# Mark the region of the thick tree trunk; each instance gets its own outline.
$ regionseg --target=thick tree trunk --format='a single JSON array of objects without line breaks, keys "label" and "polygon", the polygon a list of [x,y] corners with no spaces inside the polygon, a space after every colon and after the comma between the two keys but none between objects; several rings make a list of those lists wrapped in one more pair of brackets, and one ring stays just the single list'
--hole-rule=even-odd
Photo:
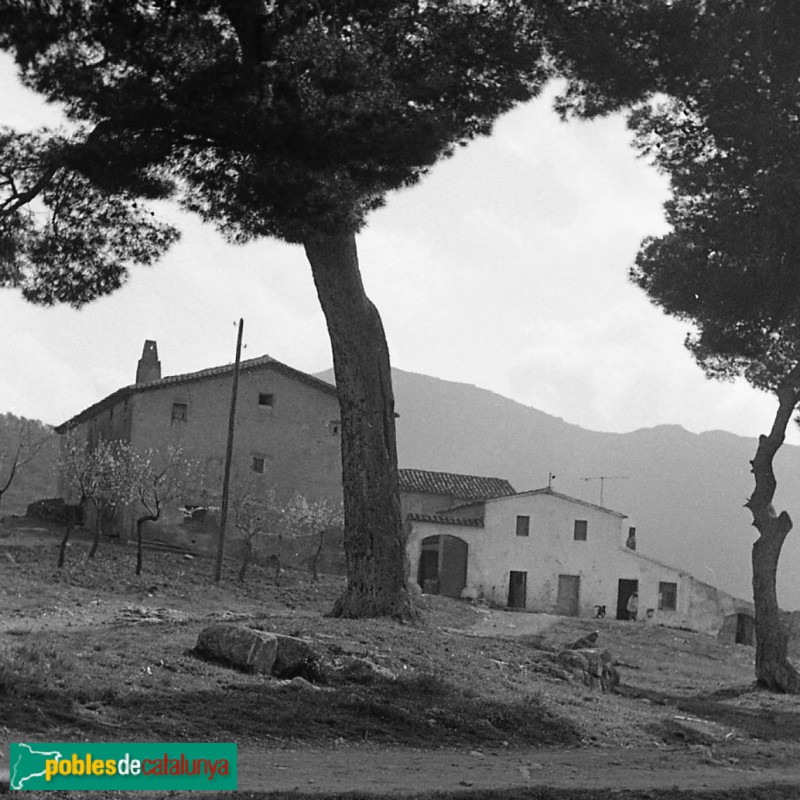
[{"label": "thick tree trunk", "polygon": [[799,398],[795,389],[783,387],[778,391],[779,406],[770,435],[760,437],[756,454],[751,463],[756,486],[746,505],[752,513],[753,523],[760,535],[752,548],[753,585],[755,612],[756,658],[756,681],[772,691],[800,693],[800,676],[788,659],[788,636],[782,624],[776,591],[776,576],[779,557],[785,539],[792,527],[792,522],[785,510],[777,515],[772,504],[776,487],[773,465],[774,456],[783,443],[786,429]]},{"label": "thick tree trunk", "polygon": [[358,264],[355,237],[350,234],[319,236],[304,242],[330,336],[341,415],[343,495],[344,503],[344,543],[349,585],[331,613],[336,616],[351,617],[387,616],[407,620],[415,616],[406,585],[406,541],[401,519],[398,481],[394,405],[388,349],[382,324],[377,310],[364,291]]}]

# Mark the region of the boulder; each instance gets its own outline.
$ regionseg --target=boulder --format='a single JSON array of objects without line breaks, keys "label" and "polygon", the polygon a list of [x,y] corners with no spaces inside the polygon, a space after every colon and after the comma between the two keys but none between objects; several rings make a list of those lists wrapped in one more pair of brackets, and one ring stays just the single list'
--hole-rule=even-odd
[{"label": "boulder", "polygon": [[585,648],[580,650],[566,649],[558,654],[557,659],[559,666],[575,678],[582,680],[584,684],[592,688],[599,686],[604,691],[612,691],[620,682],[619,674],[613,664],[613,657],[609,651],[590,648]]},{"label": "boulder", "polygon": [[599,635],[599,631],[595,631],[583,637],[571,644],[567,646],[567,649],[574,650],[593,649],[596,645]]},{"label": "boulder", "polygon": [[588,659],[582,654],[576,651],[570,650],[562,650],[557,657],[557,661],[559,666],[574,677],[582,679],[584,675],[588,674],[589,666]]},{"label": "boulder", "polygon": [[345,657],[339,664],[337,670],[338,675],[349,682],[361,684],[369,684],[379,681],[387,681],[392,682],[397,679],[397,675],[387,668],[377,664],[370,659],[357,657]]},{"label": "boulder", "polygon": [[318,660],[317,655],[309,643],[302,639],[295,637],[279,634],[273,634],[277,640],[277,654],[272,669],[272,674],[281,678],[290,678],[300,675],[304,676],[310,663]]},{"label": "boulder", "polygon": [[196,648],[199,652],[210,656],[245,671],[267,674],[272,674],[278,652],[278,638],[275,634],[259,631],[240,625],[218,623],[202,629],[198,637]]}]

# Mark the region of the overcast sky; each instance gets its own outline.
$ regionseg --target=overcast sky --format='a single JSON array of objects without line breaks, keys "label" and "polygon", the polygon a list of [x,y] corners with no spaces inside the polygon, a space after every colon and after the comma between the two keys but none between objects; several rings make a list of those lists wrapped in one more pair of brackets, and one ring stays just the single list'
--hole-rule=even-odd
[{"label": "overcast sky", "polygon": [[[743,385],[708,382],[682,345],[687,326],[665,317],[626,277],[642,238],[665,231],[662,205],[667,196],[666,180],[633,153],[622,117],[590,123],[562,123],[550,109],[552,92],[500,119],[492,136],[475,142],[441,164],[417,187],[393,194],[358,239],[366,289],[382,313],[394,367],[483,387],[590,429],[621,432],[672,422],[695,432],[720,428],[748,436],[767,431],[774,414],[774,400]],[[162,209],[183,231],[182,241],[154,268],[136,268],[123,289],[80,310],[33,307],[12,290],[0,290],[0,314],[7,339],[0,353],[0,409],[58,424],[119,387],[132,383],[144,339],[157,339],[164,376],[232,362],[237,318],[245,317],[245,358],[268,354],[299,369],[312,373],[330,367],[330,344],[302,248],[267,240],[243,247],[229,245],[212,229],[167,207]],[[0,53],[0,124],[23,130],[59,122],[58,112],[18,85],[10,59]]]}]

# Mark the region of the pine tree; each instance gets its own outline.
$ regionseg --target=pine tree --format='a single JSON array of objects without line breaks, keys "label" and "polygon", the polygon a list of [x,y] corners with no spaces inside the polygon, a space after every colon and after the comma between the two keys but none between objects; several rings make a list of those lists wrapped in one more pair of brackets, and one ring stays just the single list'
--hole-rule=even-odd
[{"label": "pine tree", "polygon": [[[363,290],[354,237],[391,190],[413,185],[440,159],[478,135],[488,134],[496,116],[535,95],[547,76],[538,13],[519,0],[125,0],[0,0],[0,47],[13,52],[27,85],[51,99],[63,102],[76,131],[19,136],[7,131],[0,141],[0,281],[19,287],[32,301],[81,303],[119,287],[132,263],[151,263],[175,240],[176,232],[149,217],[147,199],[171,197],[237,242],[272,236],[305,247],[330,335],[341,413],[347,587],[334,612],[346,616],[413,616],[405,581],[405,539],[400,516],[394,412],[388,349],[379,313]],[[50,216],[44,220],[30,208],[34,199],[44,203]]]},{"label": "pine tree", "polygon": [[793,524],[787,512],[776,512],[772,504],[777,483],[772,463],[800,400],[800,121],[798,110],[800,75],[800,6],[792,0],[677,0],[673,4],[587,3],[570,23],[573,29],[584,28],[593,17],[615,57],[631,64],[628,81],[616,86],[603,77],[609,63],[596,48],[583,53],[568,35],[556,59],[572,80],[562,107],[587,117],[639,101],[629,119],[639,149],[670,177],[672,196],[665,207],[671,232],[644,242],[630,276],[667,313],[692,325],[686,344],[708,376],[721,379],[745,378],[752,386],[774,394],[779,405],[769,435],[762,435],[751,465],[756,487],[746,504],[759,535],[752,550],[757,682],[775,691],[800,692],[800,676],[787,658],[787,635],[782,626],[776,590],[776,571],[782,545]]}]

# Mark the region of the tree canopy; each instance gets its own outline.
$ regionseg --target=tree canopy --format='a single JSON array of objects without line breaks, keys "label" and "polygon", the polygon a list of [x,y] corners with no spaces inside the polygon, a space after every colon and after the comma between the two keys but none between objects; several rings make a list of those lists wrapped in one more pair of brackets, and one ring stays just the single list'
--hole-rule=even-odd
[{"label": "tree canopy", "polygon": [[[630,276],[666,312],[695,326],[686,343],[708,375],[725,378],[742,375],[758,388],[773,390],[799,357],[800,277],[795,255],[800,251],[800,130],[797,101],[800,72],[800,6],[790,0],[687,0],[634,2],[624,1],[611,4],[590,1],[562,14],[557,60],[571,81],[560,102],[564,113],[591,116],[633,104],[629,120],[637,148],[670,177],[672,195],[665,208],[670,234],[645,240]],[[576,32],[591,29],[595,31],[592,48]]]},{"label": "tree canopy", "polygon": [[[27,86],[63,105],[75,129],[63,134],[41,133],[26,140],[8,133],[7,153],[25,150],[22,161],[0,153],[4,183],[0,189],[0,281],[20,287],[33,301],[79,304],[121,284],[130,261],[151,262],[175,239],[175,232],[142,214],[140,202],[170,197],[238,243],[266,236],[304,245],[329,330],[341,413],[343,483],[348,589],[335,610],[346,615],[413,616],[405,581],[405,542],[400,513],[393,397],[388,349],[379,314],[363,290],[354,235],[389,191],[415,184],[436,161],[477,136],[488,133],[496,116],[535,95],[550,73],[543,43],[543,6],[521,0],[46,0],[0,0],[0,47],[13,53]],[[65,254],[54,261],[47,250]]]},{"label": "tree canopy", "polygon": [[[535,94],[545,77],[537,18],[517,2],[297,2],[178,0],[143,2],[68,0],[40,3],[0,2],[0,46],[14,53],[25,83],[51,100],[60,101],[79,131],[66,135],[5,136],[0,154],[9,187],[3,239],[7,273],[30,274],[32,265],[45,270],[42,283],[55,284],[58,273],[79,271],[79,292],[56,288],[40,297],[77,303],[120,285],[122,262],[149,262],[173,240],[169,231],[151,222],[132,198],[172,197],[238,242],[265,235],[302,243],[312,233],[357,232],[388,191],[415,183],[435,162],[475,136],[488,133],[496,116]],[[99,231],[133,230],[139,238],[111,238],[107,260],[79,268],[64,261],[53,266],[50,253],[32,245],[50,230],[49,247],[85,259]],[[22,213],[36,194],[52,213],[49,223]],[[86,239],[64,226],[80,226]]]},{"label": "tree canopy", "polygon": [[[563,103],[564,110],[590,116],[623,101],[639,98],[630,119],[637,147],[670,177],[672,195],[665,208],[671,230],[666,235],[645,240],[630,276],[664,312],[693,325],[685,342],[707,375],[717,378],[743,377],[754,387],[774,393],[779,405],[769,434],[761,436],[751,465],[756,484],[747,505],[759,534],[752,551],[756,638],[756,678],[762,685],[782,691],[800,692],[800,675],[787,659],[787,635],[782,627],[776,589],[776,572],[782,545],[793,524],[788,514],[772,507],[777,483],[772,460],[784,441],[786,428],[800,401],[800,113],[798,102],[800,79],[800,5],[790,0],[676,0],[660,9],[649,7],[637,16],[637,28],[625,27],[625,2],[604,8],[590,1],[583,13],[600,17],[611,35],[635,44],[631,51],[644,53],[643,63],[655,65],[649,89],[639,70],[628,85],[612,90],[601,82],[602,69],[589,54],[588,69],[582,73],[581,53],[565,47],[562,56],[572,78]],[[675,27],[647,29],[646,17],[674,10],[682,36],[675,40]]]}]

